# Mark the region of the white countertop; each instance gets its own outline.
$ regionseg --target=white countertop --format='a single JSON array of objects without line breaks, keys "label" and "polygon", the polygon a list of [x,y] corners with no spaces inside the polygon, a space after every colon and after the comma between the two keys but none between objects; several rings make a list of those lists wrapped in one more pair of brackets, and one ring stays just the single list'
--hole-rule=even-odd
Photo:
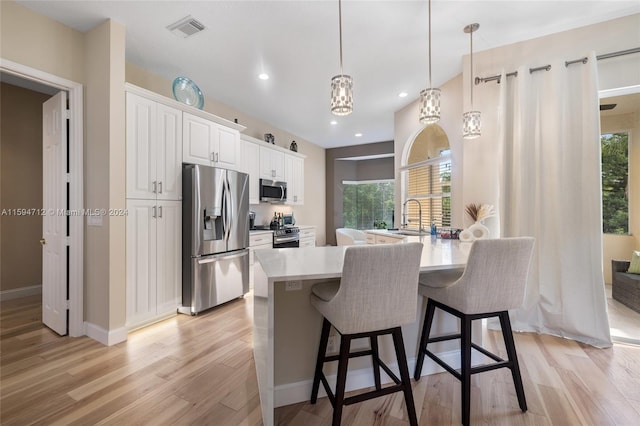
[{"label": "white countertop", "polygon": [[[290,248],[263,250],[256,250],[255,255],[270,282],[292,280],[321,279],[341,277],[345,246],[328,246],[326,247]],[[405,242],[422,242],[424,246],[421,259],[421,271],[444,269],[465,266],[471,244],[462,242],[458,240],[445,240],[433,238],[429,235],[424,237],[412,236],[405,236]]]}]

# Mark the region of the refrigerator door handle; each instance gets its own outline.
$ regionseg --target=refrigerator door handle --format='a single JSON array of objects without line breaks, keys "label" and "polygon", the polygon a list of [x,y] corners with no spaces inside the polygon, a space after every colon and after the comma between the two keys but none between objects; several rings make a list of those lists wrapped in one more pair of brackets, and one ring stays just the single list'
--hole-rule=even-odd
[{"label": "refrigerator door handle", "polygon": [[249,255],[247,251],[244,251],[241,253],[230,255],[226,255],[218,257],[215,257],[203,259],[198,259],[198,264],[206,264],[215,262],[219,260],[229,260]]},{"label": "refrigerator door handle", "polygon": [[227,193],[226,191],[227,202],[226,206],[227,226],[227,235],[226,239],[229,240],[232,228],[233,223],[232,210],[232,205],[231,186],[227,177],[226,182]]}]

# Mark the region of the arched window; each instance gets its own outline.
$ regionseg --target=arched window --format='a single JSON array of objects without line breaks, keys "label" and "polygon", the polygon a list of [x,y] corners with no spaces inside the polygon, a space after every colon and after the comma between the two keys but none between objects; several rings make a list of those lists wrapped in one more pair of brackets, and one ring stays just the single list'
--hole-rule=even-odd
[{"label": "arched window", "polygon": [[[416,136],[409,149],[402,171],[404,183],[403,215],[401,221],[410,229],[418,230],[420,222],[426,231],[433,223],[438,227],[451,227],[451,158],[448,138],[443,129],[435,123],[426,127]],[[415,199],[419,201],[420,206],[415,202],[406,202],[410,199]],[[421,209],[422,215],[421,221],[419,213]]]}]

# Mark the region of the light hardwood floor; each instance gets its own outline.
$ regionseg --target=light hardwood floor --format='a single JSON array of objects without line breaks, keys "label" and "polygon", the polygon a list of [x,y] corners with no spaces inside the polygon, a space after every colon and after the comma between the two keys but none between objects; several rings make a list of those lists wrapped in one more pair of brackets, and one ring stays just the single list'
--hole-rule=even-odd
[{"label": "light hardwood floor", "polygon": [[[128,341],[108,348],[88,338],[58,337],[40,324],[40,303],[38,297],[2,302],[0,321],[0,425],[55,424],[184,425],[258,425],[262,423],[252,351],[251,316],[253,299],[249,296],[212,310],[198,317],[178,316],[130,334]],[[525,333],[515,335],[529,408],[527,414],[519,411],[509,372],[503,369],[475,376],[472,391],[472,424],[506,425],[637,425],[640,417],[640,347],[620,343],[604,350],[549,336]],[[420,425],[449,425],[460,424],[460,385],[448,372],[424,377],[413,386]],[[343,425],[408,425],[401,394],[397,394],[346,407],[343,416]],[[315,406],[305,403],[279,408],[276,412],[277,425],[330,425],[331,405],[324,397]],[[499,332],[485,331],[485,343],[501,352],[504,345]]]}]

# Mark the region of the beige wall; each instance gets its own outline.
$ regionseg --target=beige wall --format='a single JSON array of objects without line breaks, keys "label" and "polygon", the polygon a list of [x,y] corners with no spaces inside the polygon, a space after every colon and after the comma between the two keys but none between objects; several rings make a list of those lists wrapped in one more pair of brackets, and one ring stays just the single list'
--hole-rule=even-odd
[{"label": "beige wall", "polygon": [[606,133],[624,131],[628,131],[630,135],[629,158],[629,202],[630,236],[603,234],[603,262],[605,282],[610,284],[612,280],[611,269],[611,259],[630,260],[632,250],[640,250],[640,115],[633,113],[601,117],[601,132]]},{"label": "beige wall", "polygon": [[[453,171],[452,194],[453,226],[462,227],[467,225],[463,213],[463,204],[470,202],[493,202],[497,170],[491,159],[477,153],[491,149],[478,143],[484,141],[490,147],[494,139],[490,136],[496,129],[488,128],[486,123],[497,121],[495,105],[482,105],[482,101],[493,96],[491,92],[497,90],[495,83],[483,84],[474,87],[474,98],[483,114],[483,140],[463,142],[461,135],[461,119],[463,108],[468,108],[469,88],[468,74],[456,78],[442,86],[442,116],[440,124],[448,135],[452,151],[452,167]],[[475,76],[488,76],[498,74],[501,70],[512,71],[521,65],[555,54],[564,54],[567,59],[579,57],[592,50],[601,54],[637,47],[640,43],[640,14],[631,16],[486,51],[474,53]],[[598,61],[599,89],[603,90],[631,86],[640,84],[640,69],[636,54]],[[631,198],[630,212],[633,217],[631,225],[632,237],[605,237],[603,265],[605,273],[605,281],[610,282],[610,260],[640,246],[640,189]],[[407,148],[407,141],[411,141],[422,127],[417,123],[418,105],[417,100],[395,114],[395,129],[396,177],[397,183],[403,153]],[[630,182],[640,182],[640,149],[638,141],[632,142],[630,154],[631,170]],[[401,191],[396,191],[396,207],[400,201]],[[640,134],[638,127],[634,134]],[[468,56],[465,60],[468,69]]]},{"label": "beige wall", "polygon": [[[276,145],[287,148],[294,139],[297,144],[299,153],[306,155],[305,162],[305,204],[301,206],[280,206],[264,205],[253,206],[249,207],[256,211],[259,223],[269,219],[274,211],[283,212],[293,211],[298,224],[316,226],[317,245],[325,245],[326,241],[325,234],[326,227],[324,214],[326,205],[325,200],[326,187],[325,182],[325,150],[311,142],[294,135],[210,98],[206,96],[203,110],[232,121],[237,118],[238,123],[246,127],[245,134],[262,140],[265,133],[270,133],[274,135]],[[172,98],[171,81],[128,62],[126,68],[126,81],[154,92]]]},{"label": "beige wall", "polygon": [[[0,5],[1,23],[0,29],[1,57],[84,85],[85,92],[84,109],[85,176],[84,181],[85,208],[110,208],[124,207],[125,200],[124,191],[124,59],[125,43],[123,26],[107,21],[85,34],[76,31],[11,1],[1,1]],[[84,316],[86,321],[104,330],[108,331],[125,326],[125,290],[124,266],[125,246],[124,219],[103,217],[103,227],[85,227],[84,268]]]},{"label": "beige wall", "polygon": [[[441,117],[438,123],[448,137],[451,151],[452,173],[452,190],[451,198],[452,208],[452,226],[462,228],[463,224],[462,181],[463,170],[462,117],[463,110],[462,101],[462,76],[458,75],[440,86],[441,92]],[[401,180],[400,168],[408,154],[408,150],[415,137],[426,127],[419,123],[419,98],[395,113],[394,126],[395,173],[396,185],[396,227],[401,223],[402,188],[404,184]]]},{"label": "beige wall", "polygon": [[0,4],[0,56],[5,59],[35,68],[78,83],[84,83],[84,38],[83,34],[56,21],[34,12],[12,1],[2,0]]},{"label": "beige wall", "polygon": [[[85,207],[91,209],[125,208],[125,196],[124,171],[125,165],[124,94],[125,27],[108,19],[86,34],[85,45],[86,92],[85,103],[86,107],[85,174]],[[85,321],[107,330],[112,330],[124,327],[126,319],[125,262],[125,217],[104,216],[102,226],[85,226],[85,247]]]},{"label": "beige wall", "polygon": [[[0,121],[1,125],[0,140],[1,161],[0,168],[1,179],[0,202],[0,210],[9,209],[42,209],[42,104],[51,96],[4,83],[0,86]],[[42,281],[42,252],[39,241],[42,236],[42,217],[38,215],[19,216],[10,214],[0,216],[1,226],[0,242],[2,255],[0,259],[0,291],[40,285]]]},{"label": "beige wall", "polygon": [[[328,245],[336,245],[335,229],[343,226],[343,180],[373,179],[371,167],[371,163],[377,163],[381,168],[375,172],[379,173],[375,179],[394,179],[393,158],[386,158],[379,160],[355,161],[341,161],[340,158],[344,158],[393,153],[393,142],[389,141],[336,148],[326,150],[326,219],[327,223],[326,232],[326,240]],[[368,165],[358,163],[369,163]]]}]

